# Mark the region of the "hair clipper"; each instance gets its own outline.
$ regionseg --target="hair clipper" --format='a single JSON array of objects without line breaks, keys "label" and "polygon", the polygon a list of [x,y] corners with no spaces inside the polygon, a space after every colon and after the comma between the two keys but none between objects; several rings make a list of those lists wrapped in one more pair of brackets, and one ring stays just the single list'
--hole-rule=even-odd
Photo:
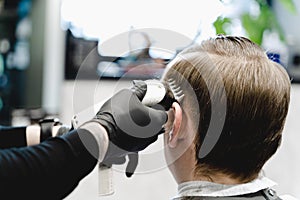
[{"label": "hair clipper", "polygon": [[160,80],[150,79],[152,80],[147,80],[143,82],[145,83],[147,88],[146,93],[142,101],[143,104],[151,107],[157,105],[157,104],[163,106],[164,110],[169,110],[171,107],[173,102],[178,102],[179,104],[182,100],[184,96],[182,89],[178,86],[176,85],[174,80],[173,79],[169,79],[165,82],[163,84]]}]

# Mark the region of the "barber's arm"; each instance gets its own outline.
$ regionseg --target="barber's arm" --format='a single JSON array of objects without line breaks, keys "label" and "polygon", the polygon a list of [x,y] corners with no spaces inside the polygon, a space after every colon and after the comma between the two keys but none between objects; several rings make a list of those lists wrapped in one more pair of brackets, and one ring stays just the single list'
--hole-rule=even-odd
[{"label": "barber's arm", "polygon": [[4,126],[0,126],[0,149],[15,147],[21,147],[34,145],[44,141],[49,138],[64,134],[64,133],[68,132],[69,128],[68,127],[61,124],[58,120],[54,119],[44,119],[39,122],[39,123],[27,126],[14,127]]},{"label": "barber's arm", "polygon": [[[89,153],[82,143],[77,131],[73,131],[61,137],[55,137],[33,146],[27,147],[4,149],[0,150],[0,193],[1,197],[7,197],[6,199],[61,199],[66,196],[77,186],[78,182],[92,170],[97,163],[97,159]],[[80,131],[85,138],[91,140],[90,145],[94,145],[98,149],[98,145],[91,134],[87,131]]]},{"label": "barber's arm", "polygon": [[[123,157],[129,153],[141,151],[156,140],[162,128],[162,125],[166,122],[167,116],[165,112],[152,109],[144,106],[133,92],[129,90],[122,90],[105,103],[93,120],[86,123],[78,129],[59,137],[55,137],[47,140],[37,145],[28,147],[4,149],[0,150],[0,194],[4,197],[11,199],[23,198],[38,199],[61,199],[68,195],[77,185],[81,179],[91,172],[96,165],[98,160],[103,161]],[[127,125],[139,124],[139,126],[128,127]]]},{"label": "barber's arm", "polygon": [[0,126],[0,148],[4,148],[17,147],[27,146],[26,137],[26,127],[14,127]]}]

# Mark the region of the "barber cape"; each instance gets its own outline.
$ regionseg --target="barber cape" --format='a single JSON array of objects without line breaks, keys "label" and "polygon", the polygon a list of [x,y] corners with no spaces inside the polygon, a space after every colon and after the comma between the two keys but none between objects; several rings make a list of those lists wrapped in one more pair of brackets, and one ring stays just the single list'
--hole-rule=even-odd
[{"label": "barber cape", "polygon": [[256,179],[248,183],[233,185],[226,185],[209,182],[203,181],[193,181],[181,183],[178,187],[178,195],[172,200],[232,200],[230,199],[237,200],[245,200],[249,199],[254,200],[298,200],[290,195],[285,195],[278,197],[275,191],[271,189],[269,189],[276,185],[276,183],[269,179],[261,175]]}]

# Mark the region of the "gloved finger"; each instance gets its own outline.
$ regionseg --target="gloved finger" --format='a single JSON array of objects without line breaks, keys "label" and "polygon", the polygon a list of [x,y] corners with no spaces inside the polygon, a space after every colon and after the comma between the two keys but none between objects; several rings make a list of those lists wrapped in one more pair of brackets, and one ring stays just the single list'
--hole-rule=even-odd
[{"label": "gloved finger", "polygon": [[157,134],[164,133],[164,125],[167,121],[168,120],[168,116],[166,112],[161,110],[157,110],[152,108],[148,108],[149,111],[149,115],[151,119],[151,124],[152,124],[154,128],[153,130],[157,130]]},{"label": "gloved finger", "polygon": [[136,95],[141,102],[142,100],[143,99],[145,95],[147,90],[147,86],[145,82],[141,80],[133,80],[133,85],[134,85],[131,89]]},{"label": "gloved finger", "polygon": [[126,172],[125,172],[127,177],[130,178],[134,173],[137,167],[139,156],[138,158],[138,153],[131,153],[133,154],[128,154],[128,156],[129,160],[126,168]]}]

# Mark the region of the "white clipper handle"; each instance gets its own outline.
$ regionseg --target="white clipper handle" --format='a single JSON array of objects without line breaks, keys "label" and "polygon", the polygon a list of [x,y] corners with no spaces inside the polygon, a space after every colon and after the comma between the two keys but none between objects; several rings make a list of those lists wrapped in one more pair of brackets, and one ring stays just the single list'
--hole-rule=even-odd
[{"label": "white clipper handle", "polygon": [[113,171],[111,167],[104,166],[99,164],[98,171],[98,176],[99,180],[98,187],[99,185],[98,192],[99,196],[106,196],[111,195],[114,193],[113,178]]},{"label": "white clipper handle", "polygon": [[153,79],[144,81],[145,82],[147,86],[147,90],[145,95],[142,101],[143,104],[147,106],[152,106],[156,104],[157,104],[162,101],[166,94],[166,91],[165,86],[158,80]]}]

